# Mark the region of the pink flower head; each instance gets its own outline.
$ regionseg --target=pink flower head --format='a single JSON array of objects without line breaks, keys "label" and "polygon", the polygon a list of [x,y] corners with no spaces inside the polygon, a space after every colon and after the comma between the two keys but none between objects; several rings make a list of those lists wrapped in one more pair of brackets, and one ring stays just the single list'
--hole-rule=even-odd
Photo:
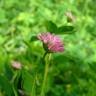
[{"label": "pink flower head", "polygon": [[22,67],[21,63],[20,63],[16,61],[12,61],[12,67],[17,70],[20,70]]},{"label": "pink flower head", "polygon": [[48,33],[43,33],[37,36],[37,38],[43,42],[44,48],[46,50],[49,52],[63,52],[64,50],[63,43],[59,37],[55,35],[50,33],[51,32],[46,32]]}]

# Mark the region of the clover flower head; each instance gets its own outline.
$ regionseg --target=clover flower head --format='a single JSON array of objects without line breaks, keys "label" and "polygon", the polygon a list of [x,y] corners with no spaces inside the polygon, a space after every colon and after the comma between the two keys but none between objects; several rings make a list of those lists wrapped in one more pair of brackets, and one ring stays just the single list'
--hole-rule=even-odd
[{"label": "clover flower head", "polygon": [[37,38],[43,42],[44,48],[46,51],[51,53],[56,52],[63,52],[64,50],[63,43],[59,37],[49,32],[45,32],[47,33],[42,33],[37,36]]},{"label": "clover flower head", "polygon": [[16,61],[12,61],[11,63],[13,64],[11,64],[14,69],[19,70],[23,67],[22,66],[21,63],[20,63]]}]

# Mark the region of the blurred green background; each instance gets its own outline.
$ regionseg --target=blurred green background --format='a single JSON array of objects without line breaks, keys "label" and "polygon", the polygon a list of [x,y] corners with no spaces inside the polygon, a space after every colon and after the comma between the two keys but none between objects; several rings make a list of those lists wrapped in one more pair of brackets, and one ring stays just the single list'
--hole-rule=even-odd
[{"label": "blurred green background", "polygon": [[[40,90],[40,87],[43,75],[44,65],[41,60],[44,53],[43,46],[42,48],[42,44],[40,41],[36,41],[30,40],[33,36],[38,34],[39,33],[48,31],[47,30],[45,24],[46,21],[49,20],[53,21],[56,25],[60,26],[63,25],[68,24],[66,16],[65,13],[71,10],[76,19],[76,22],[71,24],[76,28],[76,32],[73,32],[73,34],[69,34],[61,35],[62,38],[64,42],[64,46],[65,50],[63,53],[59,53],[53,54],[48,76],[49,76],[46,86],[47,86],[46,95],[47,96],[96,96],[96,63],[96,38],[95,40],[96,34],[96,0],[0,0],[0,72],[0,76],[4,75],[10,82],[10,72],[9,72],[7,67],[10,66],[12,60],[15,60],[23,64],[25,70],[23,83],[24,82],[25,82],[21,88],[27,92],[30,92],[30,87],[29,87],[32,83],[31,79],[30,79],[32,76],[32,81],[36,76],[36,93],[38,94]],[[6,94],[3,96],[7,96],[6,93],[2,87],[2,81],[3,83],[2,79],[0,82],[0,86],[1,94]],[[5,86],[7,86],[8,87],[9,86],[5,84]]]}]

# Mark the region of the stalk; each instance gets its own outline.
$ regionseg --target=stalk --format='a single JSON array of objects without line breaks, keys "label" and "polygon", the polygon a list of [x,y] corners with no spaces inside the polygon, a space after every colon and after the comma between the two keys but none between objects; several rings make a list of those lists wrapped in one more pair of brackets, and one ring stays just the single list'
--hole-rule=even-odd
[{"label": "stalk", "polygon": [[43,81],[42,85],[41,92],[40,96],[45,96],[45,92],[46,88],[45,86],[46,86],[48,74],[49,65],[50,63],[51,53],[46,53],[44,54],[45,64],[45,68]]}]

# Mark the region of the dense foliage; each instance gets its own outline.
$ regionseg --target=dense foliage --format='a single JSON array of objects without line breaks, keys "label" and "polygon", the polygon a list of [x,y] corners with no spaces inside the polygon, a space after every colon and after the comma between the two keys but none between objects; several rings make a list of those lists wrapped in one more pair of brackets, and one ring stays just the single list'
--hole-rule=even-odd
[{"label": "dense foliage", "polygon": [[[44,73],[44,63],[42,62],[42,58],[44,54],[44,50],[41,42],[37,40],[36,35],[40,33],[50,31],[60,36],[64,42],[64,52],[62,53],[56,53],[52,54],[51,62],[50,63],[48,77],[46,85],[46,96],[96,96],[96,70],[95,66],[96,62],[96,42],[95,38],[96,34],[96,0],[0,0],[0,96],[39,96],[41,90],[42,80]],[[71,11],[76,20],[74,21],[76,22],[68,22],[68,17],[67,19],[66,12]],[[20,70],[15,70],[12,66],[12,61],[17,62],[21,64],[23,68]]]}]

